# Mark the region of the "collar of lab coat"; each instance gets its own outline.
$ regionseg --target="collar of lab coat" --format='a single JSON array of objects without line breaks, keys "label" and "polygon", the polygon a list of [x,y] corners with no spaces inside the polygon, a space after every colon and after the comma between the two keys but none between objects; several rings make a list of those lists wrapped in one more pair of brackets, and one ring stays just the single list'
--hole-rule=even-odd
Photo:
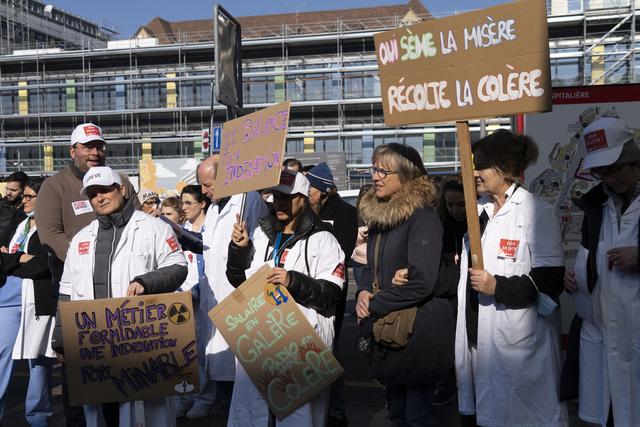
[{"label": "collar of lab coat", "polygon": [[[507,198],[504,205],[502,207],[498,212],[496,216],[504,215],[510,212],[514,206],[521,204],[527,193],[522,187],[515,183],[513,183],[506,192]],[[492,197],[485,195],[480,198],[478,202],[478,214],[481,215],[483,211],[486,211],[490,218],[493,218],[493,211],[494,207]]]},{"label": "collar of lab coat", "polygon": [[[146,214],[140,211],[134,211],[134,212],[130,219],[127,223],[122,233],[122,235],[114,252],[114,256],[118,253],[125,244],[130,240],[129,237],[132,231],[137,230],[140,222],[145,220]],[[95,242],[95,240],[97,237],[99,224],[97,219],[92,221],[89,231],[91,239]]]}]

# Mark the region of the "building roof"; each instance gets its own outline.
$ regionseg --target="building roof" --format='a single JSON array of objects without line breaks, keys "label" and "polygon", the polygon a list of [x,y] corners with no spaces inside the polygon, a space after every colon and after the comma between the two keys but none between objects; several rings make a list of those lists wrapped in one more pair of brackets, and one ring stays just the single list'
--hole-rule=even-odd
[{"label": "building roof", "polygon": [[[408,3],[384,6],[296,13],[291,13],[240,17],[236,17],[242,28],[243,38],[255,38],[281,35],[285,26],[290,34],[314,34],[337,31],[340,22],[342,32],[346,31],[387,28],[396,26],[399,21],[408,20],[410,24],[417,20],[430,19],[431,15],[427,9],[420,0],[409,0]],[[192,20],[184,21],[168,21],[160,17],[156,17],[138,29],[132,38],[149,37],[156,37],[161,44],[166,44],[180,42],[188,42],[211,41],[213,37],[213,19]]]}]

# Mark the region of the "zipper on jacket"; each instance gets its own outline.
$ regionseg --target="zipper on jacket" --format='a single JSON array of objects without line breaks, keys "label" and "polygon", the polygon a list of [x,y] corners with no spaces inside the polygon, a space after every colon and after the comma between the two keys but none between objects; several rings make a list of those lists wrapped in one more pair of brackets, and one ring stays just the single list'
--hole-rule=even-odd
[{"label": "zipper on jacket", "polygon": [[111,270],[112,262],[115,249],[114,247],[115,243],[116,235],[116,228],[115,223],[111,222],[113,232],[112,237],[111,252],[110,250],[108,269],[108,281],[107,298],[111,298],[112,296],[112,292],[111,285],[112,287]]}]

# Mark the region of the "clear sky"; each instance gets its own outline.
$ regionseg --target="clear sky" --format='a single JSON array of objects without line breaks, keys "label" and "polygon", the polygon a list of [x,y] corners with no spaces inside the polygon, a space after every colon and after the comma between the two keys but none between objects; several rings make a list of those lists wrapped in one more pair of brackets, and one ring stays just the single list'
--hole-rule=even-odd
[{"label": "clear sky", "polygon": [[[120,38],[127,38],[133,34],[139,26],[158,16],[170,21],[180,20],[205,19],[212,16],[214,1],[200,0],[42,0],[46,4],[50,4],[108,27],[116,27],[121,34]],[[342,8],[356,8],[372,6],[408,3],[408,0],[219,0],[220,4],[234,16],[243,16],[327,10]],[[505,0],[422,0],[424,5],[435,14],[446,12],[464,11],[486,7],[506,2]]]}]

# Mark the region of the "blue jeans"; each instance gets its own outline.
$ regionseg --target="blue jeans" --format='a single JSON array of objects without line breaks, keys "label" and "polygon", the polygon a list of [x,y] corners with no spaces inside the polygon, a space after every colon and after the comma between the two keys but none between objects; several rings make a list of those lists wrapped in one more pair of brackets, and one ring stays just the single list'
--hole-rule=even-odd
[{"label": "blue jeans", "polygon": [[426,426],[437,426],[438,424],[432,402],[433,390],[433,386],[417,387],[400,387],[387,387],[387,397],[389,412],[389,417],[394,426],[403,427]]},{"label": "blue jeans", "polygon": [[[52,416],[51,401],[51,375],[53,359],[42,356],[37,359],[29,360],[29,367],[30,371],[28,388],[25,403],[25,416],[30,425],[38,427],[47,426],[47,418]],[[12,352],[19,328],[21,310],[20,306],[0,307],[0,421],[3,417],[5,406],[5,396],[12,373],[13,365]]]}]

